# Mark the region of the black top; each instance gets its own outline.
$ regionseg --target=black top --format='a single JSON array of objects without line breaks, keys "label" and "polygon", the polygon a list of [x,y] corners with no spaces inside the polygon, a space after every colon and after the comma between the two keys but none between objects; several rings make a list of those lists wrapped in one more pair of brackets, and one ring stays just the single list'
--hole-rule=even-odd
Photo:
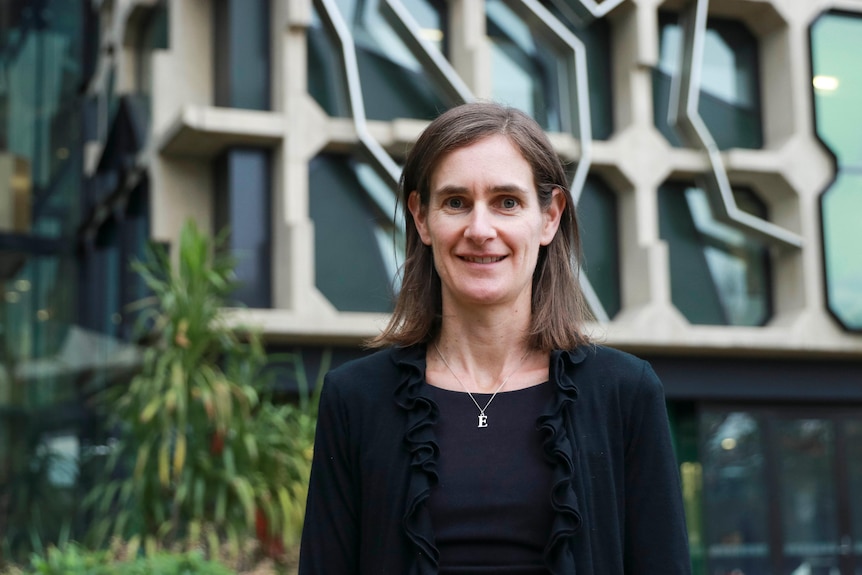
[{"label": "black top", "polygon": [[[428,396],[438,404],[440,416],[435,429],[440,455],[438,463],[439,484],[431,490],[428,505],[440,556],[439,573],[443,575],[477,575],[491,573],[514,575],[548,575],[543,559],[553,520],[553,511],[549,495],[552,483],[552,466],[543,456],[542,435],[536,424],[538,418],[553,398],[553,387],[547,383],[520,390],[498,393],[486,411],[487,427],[479,428],[479,410],[466,393],[427,386]],[[492,394],[473,394],[479,404],[484,407]]]}]

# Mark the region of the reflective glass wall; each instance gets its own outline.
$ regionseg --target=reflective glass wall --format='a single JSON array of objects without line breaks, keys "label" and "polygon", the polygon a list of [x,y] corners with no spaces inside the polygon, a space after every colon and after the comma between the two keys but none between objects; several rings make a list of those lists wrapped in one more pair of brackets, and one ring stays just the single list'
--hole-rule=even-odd
[{"label": "reflective glass wall", "polygon": [[0,505],[0,539],[3,543],[2,556],[30,543],[33,534],[56,536],[69,517],[77,496],[74,490],[77,476],[76,457],[81,446],[74,435],[67,432],[80,424],[71,406],[77,402],[76,379],[59,361],[75,361],[77,352],[69,347],[76,333],[78,267],[71,238],[79,221],[82,151],[79,89],[82,81],[82,9],[79,3],[56,0],[52,2],[8,2],[0,5],[0,294],[0,485],[4,489]]},{"label": "reflective glass wall", "polygon": [[[113,74],[103,74],[103,92],[88,95],[85,88],[97,69],[99,20],[91,3],[68,0],[29,0],[0,3],[0,557],[22,558],[35,545],[43,545],[80,534],[86,525],[80,504],[89,482],[89,464],[103,447],[99,425],[89,408],[90,396],[112,379],[136,367],[138,348],[126,342],[132,337],[134,318],[125,306],[145,295],[141,283],[128,268],[129,259],[138,255],[149,236],[148,179],[130,168],[130,160],[146,142],[140,125],[147,123],[146,105],[134,94],[117,96]],[[161,26],[150,18],[141,46],[158,46]],[[84,175],[85,142],[101,142],[96,155],[90,147],[93,175]]]},{"label": "reflective glass wall", "polygon": [[855,575],[862,572],[862,522],[858,484],[860,478],[858,460],[862,411],[850,409],[822,409],[799,406],[779,407],[705,405],[690,418],[697,423],[697,460],[683,464],[683,481],[692,489],[687,504],[690,533],[697,534],[691,541],[696,573],[742,573],[746,575]]}]

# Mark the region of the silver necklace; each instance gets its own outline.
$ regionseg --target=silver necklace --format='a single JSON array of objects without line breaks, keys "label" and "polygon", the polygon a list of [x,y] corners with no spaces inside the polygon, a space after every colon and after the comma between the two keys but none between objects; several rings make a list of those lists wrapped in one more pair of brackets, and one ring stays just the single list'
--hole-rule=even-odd
[{"label": "silver necklace", "polygon": [[499,385],[488,400],[484,407],[480,406],[473,395],[456,374],[444,356],[435,342],[434,346],[437,353],[445,365],[456,380],[462,387],[476,406],[479,411],[478,420],[478,428],[488,428],[488,419],[485,412],[498,393],[505,385],[512,376],[519,371],[524,361],[531,351],[530,349],[522,356],[515,370],[510,373]]}]

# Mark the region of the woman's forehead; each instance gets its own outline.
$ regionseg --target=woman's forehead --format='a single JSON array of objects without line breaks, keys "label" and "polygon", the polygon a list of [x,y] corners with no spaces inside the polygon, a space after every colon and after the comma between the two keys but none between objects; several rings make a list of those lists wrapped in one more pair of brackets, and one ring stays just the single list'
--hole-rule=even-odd
[{"label": "woman's forehead", "polygon": [[447,187],[465,186],[472,183],[477,183],[490,188],[511,186],[529,189],[534,188],[534,175],[532,167],[520,149],[508,137],[501,135],[493,135],[449,151],[439,157],[434,167],[428,174],[428,189],[432,190]]}]

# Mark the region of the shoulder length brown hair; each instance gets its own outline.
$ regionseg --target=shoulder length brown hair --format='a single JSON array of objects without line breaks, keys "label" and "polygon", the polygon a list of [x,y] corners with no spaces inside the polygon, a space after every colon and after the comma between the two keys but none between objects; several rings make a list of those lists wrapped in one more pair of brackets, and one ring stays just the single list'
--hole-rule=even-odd
[{"label": "shoulder length brown hair", "polygon": [[431,177],[446,154],[493,135],[503,135],[513,143],[531,166],[541,209],[549,209],[554,189],[561,189],[566,202],[557,233],[549,245],[541,247],[532,283],[532,310],[529,343],[533,348],[548,351],[555,349],[572,349],[589,341],[583,330],[587,309],[578,281],[580,245],[576,211],[568,188],[565,169],[541,127],[531,118],[519,110],[494,103],[467,103],[448,110],[430,123],[410,150],[401,176],[398,200],[405,211],[406,241],[401,287],[390,322],[381,334],[369,342],[369,347],[405,346],[432,342],[439,334],[442,313],[441,280],[436,271],[431,248],[422,242],[413,220],[406,208],[410,192],[418,191],[423,209],[428,207]]}]

